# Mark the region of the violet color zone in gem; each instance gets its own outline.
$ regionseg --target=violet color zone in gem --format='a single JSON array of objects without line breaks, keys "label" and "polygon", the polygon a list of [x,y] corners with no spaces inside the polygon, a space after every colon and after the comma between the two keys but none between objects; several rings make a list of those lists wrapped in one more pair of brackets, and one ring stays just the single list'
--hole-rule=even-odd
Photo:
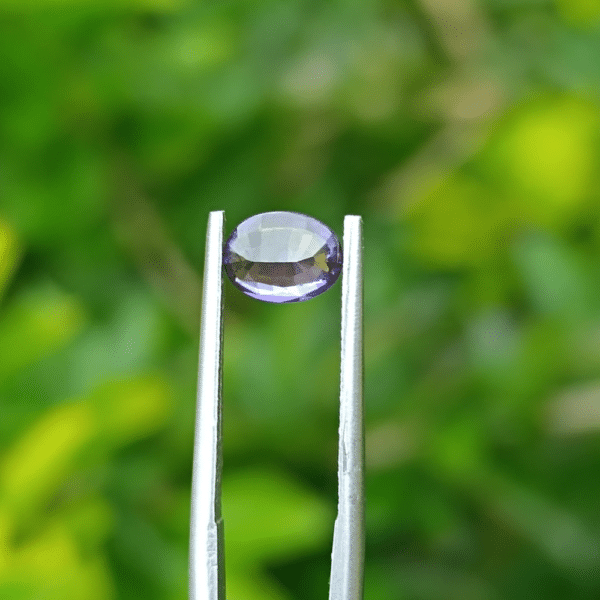
[{"label": "violet color zone in gem", "polygon": [[316,296],[330,288],[338,278],[342,265],[342,252],[336,235],[323,223],[309,216],[296,212],[274,211],[255,215],[245,220],[236,227],[225,243],[223,260],[227,275],[234,285],[247,295],[259,300],[274,303],[285,303],[303,301]]}]

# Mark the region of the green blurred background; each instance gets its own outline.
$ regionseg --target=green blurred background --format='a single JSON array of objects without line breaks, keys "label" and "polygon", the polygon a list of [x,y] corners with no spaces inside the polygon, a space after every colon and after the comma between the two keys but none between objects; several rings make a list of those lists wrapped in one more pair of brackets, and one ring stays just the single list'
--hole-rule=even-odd
[{"label": "green blurred background", "polygon": [[[225,209],[228,230],[257,211],[290,210],[311,214],[341,234],[345,213],[364,217],[368,532],[365,600],[598,599],[600,592],[600,8],[599,0],[340,0],[192,1],[176,0],[4,0],[0,1],[0,599],[4,600],[182,600],[186,598],[188,525],[201,278],[208,211]],[[340,286],[308,303],[265,305],[241,295],[227,281],[224,386],[224,512],[226,525],[228,598],[232,600],[314,600],[326,597],[336,496]]]}]

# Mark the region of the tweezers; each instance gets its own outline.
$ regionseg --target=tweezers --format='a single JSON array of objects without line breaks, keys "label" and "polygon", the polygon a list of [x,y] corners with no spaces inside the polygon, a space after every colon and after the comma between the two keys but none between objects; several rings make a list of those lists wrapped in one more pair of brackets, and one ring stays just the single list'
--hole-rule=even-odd
[{"label": "tweezers", "polygon": [[[189,600],[225,600],[225,571],[223,521],[221,513],[221,482],[222,460],[221,425],[223,326],[223,277],[222,262],[225,213],[221,211],[209,212],[207,231],[200,328],[199,364],[193,462],[190,529]],[[365,526],[364,512],[363,340],[362,321],[363,305],[362,238],[362,221],[360,216],[348,215],[344,218],[341,319],[341,351],[338,474],[338,512],[334,527],[329,600],[363,600]]]}]

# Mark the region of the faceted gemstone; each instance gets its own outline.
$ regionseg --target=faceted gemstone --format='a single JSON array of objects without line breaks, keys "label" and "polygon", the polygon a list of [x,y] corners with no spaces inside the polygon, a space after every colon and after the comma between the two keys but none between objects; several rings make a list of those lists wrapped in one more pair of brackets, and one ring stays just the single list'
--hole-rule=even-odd
[{"label": "faceted gemstone", "polygon": [[228,276],[234,285],[247,295],[266,302],[281,303],[303,301],[318,295],[331,287],[338,277],[342,266],[342,255],[337,237],[327,226],[310,216],[293,212],[276,211],[258,214],[246,219],[236,227],[224,245],[224,265]]}]

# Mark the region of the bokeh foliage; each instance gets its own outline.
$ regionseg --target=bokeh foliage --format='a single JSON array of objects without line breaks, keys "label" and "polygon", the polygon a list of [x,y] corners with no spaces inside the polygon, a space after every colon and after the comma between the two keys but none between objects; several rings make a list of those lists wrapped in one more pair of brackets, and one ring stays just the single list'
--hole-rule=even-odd
[{"label": "bokeh foliage", "polygon": [[[180,600],[186,597],[188,528],[200,282],[207,211],[225,209],[229,228],[257,211],[294,210],[316,216],[340,233],[344,214],[362,214],[365,227],[365,334],[368,491],[366,600],[597,599],[600,595],[600,109],[600,4],[595,0],[333,0],[210,1],[168,0],[1,0],[0,16],[0,598],[8,600]],[[307,303],[277,306],[255,303],[227,285],[224,384],[224,513],[226,526],[228,598],[249,600],[311,600],[326,596],[336,492],[339,287]]]}]

